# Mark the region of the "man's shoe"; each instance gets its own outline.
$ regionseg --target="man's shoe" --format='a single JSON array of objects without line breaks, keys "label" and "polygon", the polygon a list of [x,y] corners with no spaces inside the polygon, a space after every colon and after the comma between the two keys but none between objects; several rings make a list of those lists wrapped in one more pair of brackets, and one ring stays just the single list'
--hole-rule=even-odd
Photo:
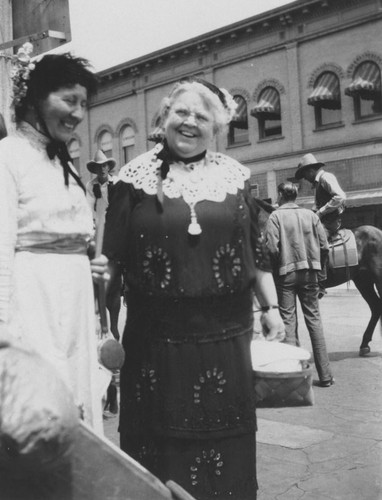
[{"label": "man's shoe", "polygon": [[104,410],[103,413],[103,418],[104,420],[108,420],[116,417],[116,414],[114,414],[107,410]]},{"label": "man's shoe", "polygon": [[329,387],[335,383],[335,381],[334,377],[332,377],[328,380],[324,381],[320,381],[319,384],[320,387]]}]

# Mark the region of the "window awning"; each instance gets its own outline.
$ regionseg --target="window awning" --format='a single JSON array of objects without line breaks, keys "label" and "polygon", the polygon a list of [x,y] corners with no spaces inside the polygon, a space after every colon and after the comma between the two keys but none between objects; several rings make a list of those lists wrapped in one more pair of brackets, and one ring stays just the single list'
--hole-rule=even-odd
[{"label": "window awning", "polygon": [[339,82],[338,77],[334,73],[326,72],[320,76],[315,86],[313,91],[309,97],[307,101],[309,105],[315,106],[319,106],[328,109],[340,109],[341,107],[340,93]]},{"label": "window awning", "polygon": [[162,128],[158,126],[149,134],[147,138],[148,140],[156,143],[161,142],[164,136],[163,130]]},{"label": "window awning", "polygon": [[235,116],[234,114],[232,121],[231,119],[231,124],[236,128],[244,129],[248,129],[247,103],[246,103],[245,99],[239,96],[235,96],[234,99],[238,106],[237,107],[235,111]]},{"label": "window awning", "polygon": [[372,190],[357,192],[353,192],[347,193],[347,198],[345,203],[346,207],[359,207],[371,205],[382,205],[382,189],[370,189]]},{"label": "window awning", "polygon": [[[367,190],[346,192],[346,196],[345,207],[350,208],[362,207],[366,206],[375,205],[382,205],[382,189],[377,188]],[[311,209],[314,204],[314,197],[299,197],[297,201],[299,205],[305,208]]]},{"label": "window awning", "polygon": [[360,65],[357,69],[354,75],[352,83],[345,89],[345,94],[352,97],[357,94],[360,94],[363,98],[368,99],[366,98],[373,99],[376,93],[381,91],[381,75],[379,67],[375,63],[371,62],[365,62]]},{"label": "window awning", "polygon": [[257,117],[261,115],[270,115],[275,118],[280,118],[280,101],[278,92],[272,88],[268,88],[261,94],[258,102],[251,111],[251,115]]}]

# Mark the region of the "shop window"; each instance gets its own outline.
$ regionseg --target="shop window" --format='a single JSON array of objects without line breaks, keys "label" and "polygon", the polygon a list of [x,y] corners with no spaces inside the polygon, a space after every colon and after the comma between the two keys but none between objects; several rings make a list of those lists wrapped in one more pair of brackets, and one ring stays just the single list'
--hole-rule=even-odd
[{"label": "shop window", "polygon": [[280,98],[279,93],[274,87],[266,87],[260,94],[257,103],[251,111],[251,114],[257,118],[259,127],[259,140],[277,136],[281,136],[282,132],[281,113]]},{"label": "shop window", "polygon": [[134,128],[127,124],[121,131],[120,137],[122,152],[122,161],[124,165],[133,159],[134,155],[135,137],[135,133]]},{"label": "shop window", "polygon": [[237,105],[236,111],[234,116],[230,123],[229,127],[228,138],[228,145],[232,145],[244,143],[248,142],[249,138],[248,129],[248,124],[247,103],[244,97],[235,94],[234,99]]},{"label": "shop window", "polygon": [[341,109],[340,84],[338,77],[334,72],[324,72],[317,78],[312,92],[308,98],[308,104],[314,107],[316,128],[320,128],[335,124],[341,123],[342,116]]},{"label": "shop window", "polygon": [[371,61],[365,61],[358,66],[355,70],[351,84],[345,89],[345,94],[353,98],[355,119],[358,120],[376,115],[382,114],[381,72],[379,66],[375,63]]},{"label": "shop window", "polygon": [[250,192],[252,197],[255,198],[259,198],[259,185],[256,183],[251,183],[250,188]]}]

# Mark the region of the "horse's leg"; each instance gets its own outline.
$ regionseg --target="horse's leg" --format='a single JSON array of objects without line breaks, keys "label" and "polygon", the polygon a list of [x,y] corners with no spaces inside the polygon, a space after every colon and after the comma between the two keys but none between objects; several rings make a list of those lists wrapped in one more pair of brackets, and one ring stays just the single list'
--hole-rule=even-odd
[{"label": "horse's leg", "polygon": [[364,275],[359,275],[353,279],[354,283],[364,299],[368,303],[371,313],[371,317],[363,336],[360,348],[359,355],[363,356],[367,355],[370,351],[369,343],[372,339],[373,333],[382,312],[382,301],[375,291],[374,284],[371,276],[363,274]]}]

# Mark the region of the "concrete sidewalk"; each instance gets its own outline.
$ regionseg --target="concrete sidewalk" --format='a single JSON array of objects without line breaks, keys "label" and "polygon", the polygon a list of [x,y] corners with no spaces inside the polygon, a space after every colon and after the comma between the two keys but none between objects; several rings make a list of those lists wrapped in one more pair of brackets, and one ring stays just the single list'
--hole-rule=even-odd
[{"label": "concrete sidewalk", "polygon": [[[320,304],[331,365],[336,382],[330,389],[313,386],[315,401],[313,406],[281,408],[261,408],[257,409],[258,421],[258,462],[259,500],[382,500],[382,340],[378,326],[371,345],[372,353],[366,357],[359,357],[358,348],[369,317],[368,307],[355,289],[350,295],[344,288],[336,293],[323,299]],[[299,312],[300,338],[303,347],[311,350],[309,337]],[[319,378],[314,370],[315,384]]]},{"label": "concrete sidewalk", "polygon": [[334,360],[331,355],[336,374],[336,384],[329,388],[314,387],[315,405],[308,407],[302,407],[271,409],[258,409],[258,478],[260,487],[258,500],[322,500],[326,499],[355,500],[375,500],[382,499],[382,419],[381,388],[382,358],[380,354],[367,358],[361,358],[351,354]]}]

